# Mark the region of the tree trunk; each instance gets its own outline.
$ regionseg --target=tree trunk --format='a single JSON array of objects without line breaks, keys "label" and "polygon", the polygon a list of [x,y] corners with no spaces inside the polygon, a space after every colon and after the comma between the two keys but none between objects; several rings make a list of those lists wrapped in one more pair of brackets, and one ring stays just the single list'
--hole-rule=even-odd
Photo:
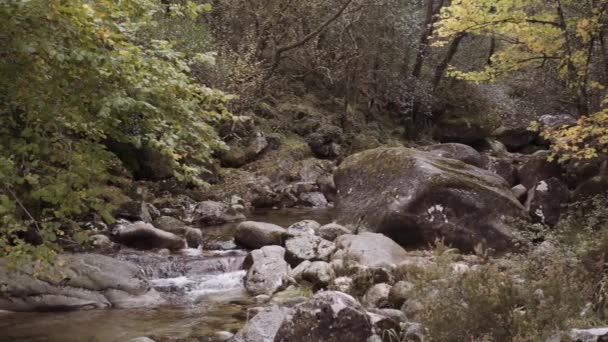
[{"label": "tree trunk", "polygon": [[454,38],[450,44],[446,53],[443,59],[440,64],[436,68],[435,75],[433,81],[433,92],[437,89],[440,84],[442,79],[449,64],[457,52],[461,41],[468,35],[464,32],[459,32]]}]

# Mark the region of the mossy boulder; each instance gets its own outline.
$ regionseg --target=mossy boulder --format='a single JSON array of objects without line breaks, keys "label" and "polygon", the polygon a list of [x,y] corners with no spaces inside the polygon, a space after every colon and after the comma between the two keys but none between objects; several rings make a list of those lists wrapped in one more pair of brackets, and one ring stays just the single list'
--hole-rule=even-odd
[{"label": "mossy boulder", "polygon": [[525,209],[514,196],[505,180],[491,172],[454,160],[407,148],[378,148],[353,155],[345,159],[334,176],[338,192],[336,207],[338,222],[387,235],[403,246],[410,247],[426,247],[438,238],[444,238],[446,243],[465,251],[472,251],[478,244],[496,251],[510,251],[516,244],[516,234],[509,224],[515,220],[528,218]]}]

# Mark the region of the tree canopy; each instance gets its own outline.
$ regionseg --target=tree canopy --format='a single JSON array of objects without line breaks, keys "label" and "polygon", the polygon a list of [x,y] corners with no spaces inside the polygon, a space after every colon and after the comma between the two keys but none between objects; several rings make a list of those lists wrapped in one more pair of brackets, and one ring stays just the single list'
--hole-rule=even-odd
[{"label": "tree canopy", "polygon": [[[58,247],[58,238],[82,240],[77,219],[92,212],[111,222],[111,205],[102,198],[103,186],[113,180],[118,161],[106,146],[108,141],[125,143],[138,147],[147,146],[159,151],[170,159],[176,178],[186,181],[199,182],[198,175],[213,151],[223,147],[210,123],[229,116],[224,105],[227,95],[193,81],[189,75],[191,67],[201,59],[174,50],[168,41],[137,38],[147,29],[154,26],[156,18],[165,14],[165,8],[160,2],[151,0],[96,1],[78,0],[10,0],[0,2],[0,146],[2,152],[0,156],[0,256],[7,255],[18,257],[28,255],[36,259],[48,258]],[[202,11],[209,10],[209,6],[189,2],[169,8],[174,15],[193,18]]]}]

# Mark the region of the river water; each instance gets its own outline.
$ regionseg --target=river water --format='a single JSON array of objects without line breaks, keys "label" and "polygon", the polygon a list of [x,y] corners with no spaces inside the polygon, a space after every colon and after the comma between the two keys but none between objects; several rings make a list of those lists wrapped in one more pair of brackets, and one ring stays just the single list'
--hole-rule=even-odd
[{"label": "river water", "polygon": [[[169,298],[168,304],[159,307],[143,309],[120,309],[81,311],[60,313],[0,313],[0,341],[91,342],[122,342],[136,337],[147,336],[158,342],[167,341],[217,341],[216,333],[220,331],[236,332],[249,318],[251,308],[257,306],[247,294],[243,285],[244,270],[239,269],[246,252],[238,249],[224,250],[233,247],[232,239],[236,223],[220,226],[202,228],[205,239],[205,247],[201,250],[187,250],[171,256],[156,255],[152,252],[122,251],[115,257],[141,264],[155,289]],[[332,218],[331,210],[290,209],[277,211],[261,211],[253,213],[248,219],[278,224],[284,227],[304,219],[313,219],[322,224],[330,222]]]}]

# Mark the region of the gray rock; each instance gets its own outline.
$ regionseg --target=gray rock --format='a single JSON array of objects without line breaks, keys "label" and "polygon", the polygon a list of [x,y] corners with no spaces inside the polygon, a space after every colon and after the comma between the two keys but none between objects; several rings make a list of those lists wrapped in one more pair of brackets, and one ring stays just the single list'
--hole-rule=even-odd
[{"label": "gray rock", "polygon": [[342,235],[350,234],[352,232],[345,227],[335,223],[330,223],[319,228],[318,233],[320,237],[329,241],[334,241],[338,237]]},{"label": "gray rock", "polygon": [[117,218],[122,218],[131,221],[142,221],[148,223],[152,223],[153,219],[151,214],[149,210],[150,207],[148,203],[141,201],[130,201],[125,203],[115,210],[114,211],[114,216]]},{"label": "gray rock", "polygon": [[400,308],[407,299],[411,298],[413,292],[414,286],[413,284],[407,281],[399,281],[391,288],[389,294],[388,298],[389,302],[392,307]]},{"label": "gray rock", "polygon": [[45,311],[114,308],[145,307],[160,304],[163,300],[150,286],[139,267],[127,262],[96,254],[74,254],[57,256],[64,266],[52,266],[52,269],[35,278],[36,266],[32,264],[21,265],[15,270],[10,269],[5,260],[0,258],[0,310],[15,311]]},{"label": "gray rock", "polygon": [[518,125],[514,127],[510,127],[500,126],[497,130],[493,132],[493,136],[502,143],[509,149],[517,150],[527,146],[528,145],[533,142],[538,135],[538,133],[528,129],[528,126],[524,125]]},{"label": "gray rock", "polygon": [[486,156],[485,157],[483,168],[501,177],[506,180],[509,186],[513,186],[517,184],[518,180],[518,175],[517,162],[516,158],[507,155],[502,157]]},{"label": "gray rock", "polygon": [[158,229],[150,224],[142,222],[136,222],[131,224],[118,224],[113,231],[113,236],[114,240],[124,245],[140,249],[158,249],[166,248],[172,251],[180,250],[186,247],[186,241],[178,235]]},{"label": "gray rock", "polygon": [[326,207],[328,204],[328,202],[324,195],[320,192],[309,192],[307,193],[303,193],[299,195],[299,203],[303,205],[317,208]]},{"label": "gray rock", "polygon": [[521,202],[525,199],[528,192],[528,189],[524,186],[521,184],[514,186],[511,190],[514,196]]},{"label": "gray rock", "polygon": [[338,277],[337,279],[336,277],[330,287],[332,291],[333,290],[350,294],[352,293],[353,284],[353,280],[349,277]]},{"label": "gray rock", "polygon": [[304,220],[293,224],[287,228],[287,233],[291,236],[297,236],[305,234],[315,235],[321,226],[319,223],[313,220]]},{"label": "gray rock", "polygon": [[424,339],[423,330],[421,324],[417,323],[408,323],[405,330],[404,337],[404,342],[422,342],[426,339]]},{"label": "gray rock", "polygon": [[454,159],[459,160],[470,165],[478,167],[482,167],[482,158],[480,153],[470,146],[462,144],[456,143],[447,143],[443,144],[439,144],[420,147],[419,150],[427,152],[440,157]]},{"label": "gray rock", "polygon": [[389,306],[389,294],[391,290],[391,286],[385,283],[379,283],[381,284],[376,284],[369,288],[362,299],[362,303],[365,307],[370,308],[384,308]]},{"label": "gray rock", "polygon": [[274,342],[309,342],[313,341],[334,342],[366,342],[369,337],[373,335],[371,323],[366,313],[361,306],[352,296],[339,292],[327,291],[318,293],[311,299],[294,307],[292,312],[283,322],[276,335]]},{"label": "gray rock", "polygon": [[247,248],[255,249],[270,245],[283,245],[288,232],[283,228],[274,224],[250,221],[246,221],[239,224],[235,233],[235,242],[238,244]]},{"label": "gray rock", "polygon": [[535,221],[545,224],[551,227],[557,225],[562,211],[562,206],[568,203],[570,195],[567,186],[559,180],[555,178],[550,178],[539,182],[528,192],[528,196],[526,202],[526,209],[528,210]]},{"label": "gray rock", "polygon": [[245,283],[246,288],[253,296],[262,294],[271,295],[283,287],[289,272],[289,265],[284,261],[285,249],[279,246],[265,246],[260,249],[252,251],[250,255],[253,263],[246,274]]},{"label": "gray rock", "polygon": [[334,243],[323,239],[314,235],[307,234],[293,237],[289,239],[285,242],[285,247],[287,252],[286,256],[291,265],[295,266],[306,260],[313,261],[328,261],[335,249],[336,248]]},{"label": "gray rock", "polygon": [[306,140],[313,153],[318,157],[323,158],[334,158],[341,155],[341,147],[340,145],[343,141],[343,132],[341,128],[333,125],[324,125],[315,132],[310,134],[306,138]]},{"label": "gray rock", "polygon": [[126,342],[156,342],[152,339],[147,337],[138,337],[136,338],[130,339]]},{"label": "gray rock", "polygon": [[236,335],[232,333],[227,331],[219,331],[214,334],[214,335],[216,342],[224,342],[229,340],[235,336]]},{"label": "gray rock", "polygon": [[560,179],[561,179],[564,171],[557,161],[549,161],[550,151],[539,151],[528,157],[526,161],[519,167],[518,171],[520,183],[530,190],[533,187],[542,180],[554,177]]},{"label": "gray rock", "polygon": [[289,313],[289,309],[273,306],[260,312],[251,319],[247,323],[233,338],[228,341],[232,342],[270,342],[275,340],[275,336],[282,323]]},{"label": "gray rock", "polygon": [[335,279],[335,272],[327,262],[321,261],[315,261],[310,264],[302,273],[302,279],[308,281],[313,284],[316,289],[325,288]]},{"label": "gray rock", "polygon": [[336,247],[343,252],[343,259],[353,260],[362,265],[374,267],[377,266],[389,266],[398,264],[409,257],[405,249],[383,234],[366,232],[356,235],[349,234],[338,237],[336,241]]},{"label": "gray rock", "polygon": [[587,329],[573,329],[569,332],[569,336],[573,341],[582,342],[603,342],[608,341],[608,327],[597,328]]},{"label": "gray rock", "polygon": [[292,270],[289,274],[289,276],[297,281],[301,279],[302,278],[302,274],[309,268],[312,263],[311,261],[305,260]]},{"label": "gray rock", "polygon": [[218,225],[230,222],[234,222],[241,221],[245,219],[244,215],[232,209],[231,207],[224,203],[212,201],[204,201],[197,204],[193,212],[193,222],[208,225]]},{"label": "gray rock", "polygon": [[172,217],[166,216],[162,216],[154,219],[153,225],[159,229],[178,235],[185,237],[189,247],[195,248],[203,243],[203,239],[202,230],[194,228],[187,225],[180,220]]},{"label": "gray rock", "polygon": [[110,238],[105,235],[101,234],[96,234],[91,237],[91,241],[93,245],[94,246],[103,249],[107,249],[112,248],[114,244],[111,242]]},{"label": "gray rock", "polygon": [[[396,320],[391,317],[379,314],[375,312],[369,311],[367,313],[369,320],[372,325],[374,333],[378,336],[385,336],[389,342],[391,337],[388,337],[391,332],[396,333],[400,332],[399,324],[400,322]],[[379,341],[383,341],[381,337]],[[394,338],[399,336],[393,336]]]},{"label": "gray rock", "polygon": [[504,252],[516,249],[518,236],[510,224],[515,219],[527,219],[525,209],[512,194],[505,180],[492,173],[456,160],[438,157],[427,153],[405,148],[378,148],[349,156],[342,162],[335,175],[338,194],[336,209],[339,223],[355,225],[387,235],[403,246],[412,247],[428,246],[438,238],[443,238],[447,244],[464,251],[472,251],[474,247],[480,244],[497,252]]}]

